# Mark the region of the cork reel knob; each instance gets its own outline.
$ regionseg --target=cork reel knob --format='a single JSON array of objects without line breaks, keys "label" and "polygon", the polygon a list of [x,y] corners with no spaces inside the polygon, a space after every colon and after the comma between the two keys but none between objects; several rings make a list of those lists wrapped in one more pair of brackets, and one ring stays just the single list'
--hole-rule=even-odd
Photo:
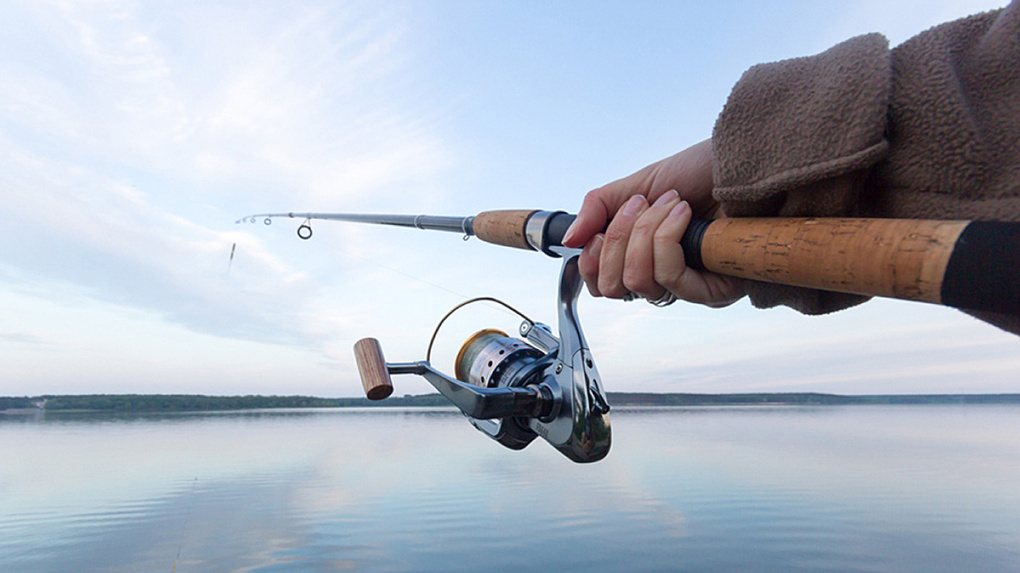
[{"label": "cork reel knob", "polygon": [[379,341],[373,338],[365,338],[358,341],[354,346],[354,352],[364,390],[368,399],[373,400],[381,400],[390,396],[393,391],[392,382],[386,364]]}]

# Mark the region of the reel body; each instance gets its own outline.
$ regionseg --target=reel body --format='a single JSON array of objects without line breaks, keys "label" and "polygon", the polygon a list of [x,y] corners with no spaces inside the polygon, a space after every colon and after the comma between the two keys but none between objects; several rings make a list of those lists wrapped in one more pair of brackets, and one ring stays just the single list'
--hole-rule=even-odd
[{"label": "reel body", "polygon": [[547,325],[524,320],[520,328],[520,339],[496,330],[482,330],[464,342],[455,362],[456,378],[436,370],[427,360],[408,363],[386,363],[377,340],[369,338],[355,344],[355,352],[364,387],[370,399],[383,399],[392,393],[391,374],[416,374],[422,376],[464,413],[477,429],[509,449],[523,449],[539,436],[574,462],[584,463],[600,460],[608,454],[611,443],[609,408],[594,362],[577,318],[577,298],[583,285],[577,267],[580,250],[551,246],[555,254],[563,258],[559,281],[558,312],[558,338]]}]

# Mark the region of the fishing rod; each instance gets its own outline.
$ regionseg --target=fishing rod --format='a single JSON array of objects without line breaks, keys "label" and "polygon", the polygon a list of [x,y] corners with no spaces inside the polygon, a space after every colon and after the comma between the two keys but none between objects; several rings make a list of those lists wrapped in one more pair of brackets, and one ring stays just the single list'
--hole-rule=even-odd
[{"label": "fishing rod", "polygon": [[[378,340],[366,337],[355,344],[355,354],[366,395],[372,400],[386,398],[393,392],[391,374],[420,374],[467,416],[474,426],[509,449],[522,449],[539,435],[576,463],[598,461],[608,453],[611,440],[608,402],[577,316],[577,299],[583,282],[577,269],[581,250],[564,247],[561,240],[576,216],[561,211],[505,210],[484,212],[468,217],[311,213],[273,213],[247,216],[237,223],[285,217],[302,219],[297,236],[308,240],[312,235],[311,220],[346,221],[455,232],[497,245],[538,251],[562,259],[558,293],[558,338],[548,326],[524,318],[518,339],[494,330],[482,330],[464,342],[455,362],[456,378],[440,372],[427,360],[405,363],[387,363]],[[691,221],[681,241],[688,267],[746,279],[839,292],[925,302],[968,310],[1020,314],[1020,223],[972,221],[841,218],[726,218]]]}]

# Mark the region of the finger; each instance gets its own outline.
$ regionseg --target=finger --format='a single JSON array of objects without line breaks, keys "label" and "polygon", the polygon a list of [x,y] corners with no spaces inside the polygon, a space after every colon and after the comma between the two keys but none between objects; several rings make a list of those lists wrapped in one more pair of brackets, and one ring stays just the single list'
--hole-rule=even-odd
[{"label": "finger", "polygon": [[583,200],[582,206],[573,222],[563,236],[562,244],[570,248],[578,248],[585,244],[596,234],[602,232],[615,209],[607,204],[601,189],[597,189],[588,193]]},{"label": "finger", "polygon": [[645,198],[640,195],[633,195],[616,214],[606,231],[599,262],[598,289],[603,295],[612,298],[621,298],[627,295],[628,291],[623,282],[623,271],[629,238],[634,224],[640,215],[649,207]]},{"label": "finger", "polygon": [[680,242],[692,218],[691,206],[684,201],[675,206],[657,230],[654,240],[655,264],[654,278],[657,282],[681,299],[714,307],[721,307],[731,304],[746,295],[746,286],[743,280],[710,272],[701,272],[691,269],[685,265],[684,254]]},{"label": "finger", "polygon": [[693,293],[689,292],[691,286],[690,281],[692,271],[687,270],[683,251],[680,241],[692,217],[691,207],[685,200],[674,205],[657,229],[653,238],[653,251],[656,264],[653,273],[655,282],[672,292],[684,300],[692,300]]},{"label": "finger", "polygon": [[624,286],[629,290],[649,300],[657,300],[666,293],[666,289],[655,280],[654,271],[657,264],[654,249],[654,234],[673,208],[680,202],[678,193],[672,189],[660,196],[652,206],[642,213],[635,223],[628,241],[623,273]]},{"label": "finger", "polygon": [[578,265],[579,272],[592,297],[601,297],[602,295],[597,286],[599,267],[599,259],[604,239],[601,234],[597,234],[590,240],[586,244],[579,258]]}]

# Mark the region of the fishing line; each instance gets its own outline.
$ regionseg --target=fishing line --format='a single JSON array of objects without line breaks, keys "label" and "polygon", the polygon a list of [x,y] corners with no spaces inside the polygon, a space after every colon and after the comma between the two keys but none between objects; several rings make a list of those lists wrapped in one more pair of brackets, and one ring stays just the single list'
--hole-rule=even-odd
[{"label": "fishing line", "polygon": [[[375,265],[406,278],[432,287],[466,301],[459,304],[454,310],[473,302],[483,301],[486,302],[494,302],[499,304],[486,304],[487,307],[504,313],[510,315],[517,315],[523,317],[530,322],[530,320],[521,313],[500,300],[490,297],[476,297],[472,298],[467,295],[450,289],[422,278],[414,276],[400,270],[378,262],[376,259],[368,257],[356,252],[345,251],[344,254],[357,260]],[[453,311],[452,310],[440,322],[440,326]],[[431,349],[432,343],[430,342],[429,348]]]},{"label": "fishing line", "polygon": [[181,530],[181,537],[172,568],[172,573],[176,570],[176,566],[179,560],[184,541],[185,530],[189,520],[193,502],[195,488],[197,483],[198,477],[196,476],[193,481],[189,494],[185,517]]},{"label": "fishing line", "polygon": [[411,275],[392,267],[380,263],[373,259],[352,253],[353,256],[359,260],[370,263],[412,280],[428,285],[445,292],[453,295],[461,299],[465,299],[469,298],[468,296],[427,280]]}]

